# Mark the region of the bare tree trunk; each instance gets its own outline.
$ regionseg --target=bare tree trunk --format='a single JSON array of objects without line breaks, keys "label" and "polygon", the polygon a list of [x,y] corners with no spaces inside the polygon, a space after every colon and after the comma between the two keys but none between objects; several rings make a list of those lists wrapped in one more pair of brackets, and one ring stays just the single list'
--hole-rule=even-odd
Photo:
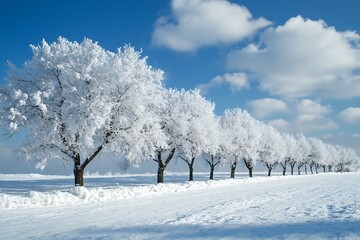
[{"label": "bare tree trunk", "polygon": [[231,178],[235,178],[235,174],[237,163],[238,162],[234,162],[233,164],[232,162],[231,169]]},{"label": "bare tree trunk", "polygon": [[75,154],[74,161],[74,170],[75,186],[84,186],[84,170],[89,163],[94,159],[103,148],[103,145],[100,145],[95,151],[88,156],[82,164],[81,163],[80,158],[80,154],[78,153]]},{"label": "bare tree trunk", "polygon": [[318,173],[318,168],[319,166],[316,162],[315,165],[315,171],[317,175]]},{"label": "bare tree trunk", "polygon": [[[164,181],[164,170],[165,170],[164,166],[160,166],[160,162],[159,165],[157,175],[157,183],[163,183]],[[161,165],[163,165],[162,163]]]},{"label": "bare tree trunk", "polygon": [[306,163],[302,162],[297,164],[298,170],[298,175],[302,174],[301,173],[301,167]]},{"label": "bare tree trunk", "polygon": [[193,175],[193,166],[195,159],[195,157],[192,158],[190,163],[188,163],[189,169],[189,181],[193,181],[194,180]]},{"label": "bare tree trunk", "polygon": [[244,161],[245,165],[247,168],[249,172],[249,177],[252,177],[253,175],[253,167],[250,159],[248,162],[244,157]]},{"label": "bare tree trunk", "polygon": [[266,165],[268,169],[268,177],[272,176],[271,175],[272,168],[272,164],[270,164],[266,163]]},{"label": "bare tree trunk", "polygon": [[307,166],[306,162],[304,166],[305,174],[307,174]]},{"label": "bare tree trunk", "polygon": [[283,176],[287,175],[286,174],[286,163],[282,164],[284,163],[280,163],[283,169]]},{"label": "bare tree trunk", "polygon": [[290,163],[291,169],[291,175],[293,175],[294,171],[295,163],[293,164]]},{"label": "bare tree trunk", "polygon": [[344,164],[340,163],[338,168],[338,172],[343,172],[343,165]]},{"label": "bare tree trunk", "polygon": [[322,165],[323,169],[324,174],[326,171],[326,166],[324,165]]},{"label": "bare tree trunk", "polygon": [[213,180],[214,172],[214,168],[216,167],[212,166],[210,168],[210,175],[209,180]]},{"label": "bare tree trunk", "polygon": [[311,173],[312,175],[313,173],[313,164],[311,162],[309,165]]},{"label": "bare tree trunk", "polygon": [[193,181],[194,180],[193,175],[193,167],[189,167],[189,181]]},{"label": "bare tree trunk", "polygon": [[75,186],[84,186],[84,176],[83,178],[84,171],[81,166],[80,159],[80,155],[78,154],[76,154],[74,160],[74,170]]},{"label": "bare tree trunk", "polygon": [[164,172],[171,159],[173,158],[175,152],[175,148],[173,148],[170,152],[166,159],[164,163],[163,164],[162,157],[162,150],[158,150],[157,153],[157,159],[153,159],[158,163],[157,180],[157,183],[164,183]]},{"label": "bare tree trunk", "polygon": [[209,164],[210,168],[210,175],[209,179],[212,180],[213,180],[215,167],[220,163],[220,160],[216,161],[214,155],[211,155],[210,153],[210,160],[208,159],[204,156],[205,161]]},{"label": "bare tree trunk", "polygon": [[76,186],[84,186],[84,179],[83,174],[84,176],[84,171],[80,169],[76,168],[74,169],[75,185]]},{"label": "bare tree trunk", "polygon": [[249,177],[253,177],[253,167],[251,167],[247,170],[249,170]]},{"label": "bare tree trunk", "polygon": [[328,165],[328,172],[332,172],[332,165]]}]

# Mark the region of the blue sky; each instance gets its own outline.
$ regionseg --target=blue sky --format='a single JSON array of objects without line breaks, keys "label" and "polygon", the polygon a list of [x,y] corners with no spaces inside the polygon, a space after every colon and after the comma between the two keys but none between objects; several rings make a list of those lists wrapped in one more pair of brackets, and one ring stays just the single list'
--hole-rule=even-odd
[{"label": "blue sky", "polygon": [[[0,84],[4,84],[7,68],[4,63],[9,60],[19,66],[32,57],[29,44],[39,44],[43,38],[49,42],[54,42],[60,36],[79,42],[86,37],[98,42],[103,48],[113,51],[128,43],[143,51],[151,65],[165,71],[165,83],[168,87],[189,89],[200,88],[204,96],[215,102],[217,114],[221,114],[226,108],[240,107],[246,109],[259,119],[268,122],[283,131],[294,133],[301,132],[308,136],[318,137],[328,142],[354,147],[360,155],[360,74],[360,38],[359,34],[360,20],[358,13],[360,2],[356,0],[304,0],[300,1],[278,0],[248,0],[244,1],[234,0],[229,1],[213,0],[149,0],[57,1],[35,0],[31,1],[3,0],[0,3],[0,28],[2,32],[0,39]],[[23,140],[22,135],[10,140],[0,139],[0,172],[35,172],[33,165],[15,161],[11,150]],[[48,168],[48,173],[66,172],[71,173],[71,167],[59,170],[59,163]],[[92,169],[100,167],[95,164]]]}]

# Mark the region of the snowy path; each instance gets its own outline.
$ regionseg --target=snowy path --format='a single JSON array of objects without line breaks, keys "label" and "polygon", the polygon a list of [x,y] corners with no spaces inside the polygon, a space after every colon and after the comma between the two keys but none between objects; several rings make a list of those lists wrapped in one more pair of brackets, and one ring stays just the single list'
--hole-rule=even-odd
[{"label": "snowy path", "polygon": [[71,204],[59,206],[31,207],[10,209],[0,208],[0,239],[258,239],[360,239],[360,173],[355,174],[326,174],[288,177],[256,178],[248,180],[224,181],[220,184],[209,187],[199,183],[195,183],[186,191],[170,192],[159,194],[113,201],[109,200],[78,205]]}]

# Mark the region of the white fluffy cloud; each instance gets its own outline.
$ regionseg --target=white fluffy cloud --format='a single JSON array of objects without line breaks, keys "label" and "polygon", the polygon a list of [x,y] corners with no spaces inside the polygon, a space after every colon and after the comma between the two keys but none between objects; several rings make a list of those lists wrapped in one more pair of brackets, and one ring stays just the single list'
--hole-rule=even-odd
[{"label": "white fluffy cloud", "polygon": [[300,101],[297,106],[297,111],[299,114],[318,115],[322,115],[331,112],[331,106],[329,105],[322,105],[319,103],[309,99],[304,99]]},{"label": "white fluffy cloud", "polygon": [[291,132],[291,123],[290,123],[287,121],[283,119],[274,119],[276,120],[272,120],[267,123],[272,126],[281,131],[287,132]]},{"label": "white fluffy cloud", "polygon": [[279,26],[275,28],[268,28],[264,33],[260,35],[260,45],[251,44],[242,49],[236,50],[229,53],[227,61],[228,68],[234,70],[254,73],[260,82],[261,88],[277,95],[294,98],[301,98],[307,96],[316,96],[320,95],[341,98],[356,97],[360,96],[360,37],[357,33],[348,31],[344,32],[339,32],[333,27],[329,27],[322,20],[314,21],[297,16],[288,20],[283,26]]},{"label": "white fluffy cloud", "polygon": [[261,99],[255,100],[250,102],[249,105],[251,107],[252,111],[251,111],[256,117],[261,118],[267,117],[277,113],[284,113],[288,111],[288,108],[286,103],[280,100],[271,98],[263,98],[265,99]]},{"label": "white fluffy cloud", "polygon": [[249,87],[248,82],[248,80],[246,74],[242,73],[227,73],[221,76],[219,75],[213,78],[212,80],[205,84],[199,84],[196,88],[200,90],[202,94],[207,94],[210,89],[214,87],[219,86],[223,84],[229,84],[230,88],[233,92],[243,90],[241,89],[247,88]]},{"label": "white fluffy cloud", "polygon": [[323,105],[315,101],[308,99],[303,99],[297,103],[296,109],[297,111],[297,115],[294,120],[294,124],[298,130],[305,132],[314,131],[332,130],[338,128],[338,126],[328,115],[332,110],[331,105]]},{"label": "white fluffy cloud", "polygon": [[354,138],[360,138],[360,134],[356,133],[351,136]]},{"label": "white fluffy cloud", "polygon": [[329,117],[318,114],[301,114],[296,117],[296,118],[294,122],[296,129],[302,132],[322,131],[327,130],[333,130],[338,128],[338,125],[330,118]]},{"label": "white fluffy cloud", "polygon": [[330,115],[332,109],[330,105],[322,105],[321,103],[308,99],[303,99],[299,101],[291,101],[287,103],[276,99],[271,99],[271,100],[255,102],[251,102],[252,109],[255,110],[255,115],[262,118],[261,114],[269,116],[277,110],[279,112],[286,112],[290,118],[284,119],[280,119],[268,120],[269,124],[282,131],[294,133],[299,133],[297,132],[306,133],[333,130],[338,128],[338,126],[333,120]]},{"label": "white fluffy cloud", "polygon": [[226,0],[171,0],[172,12],[171,16],[165,16],[161,17],[156,21],[154,31],[152,37],[152,43],[157,46],[162,46],[170,48],[177,51],[193,51],[205,46],[221,44],[229,44],[237,42],[251,35],[258,30],[271,24],[269,21],[263,18],[254,19],[248,9],[242,6],[230,2]]},{"label": "white fluffy cloud", "polygon": [[345,121],[349,123],[359,123],[360,121],[360,108],[354,107],[350,107],[344,110],[345,111],[340,112],[339,116]]}]

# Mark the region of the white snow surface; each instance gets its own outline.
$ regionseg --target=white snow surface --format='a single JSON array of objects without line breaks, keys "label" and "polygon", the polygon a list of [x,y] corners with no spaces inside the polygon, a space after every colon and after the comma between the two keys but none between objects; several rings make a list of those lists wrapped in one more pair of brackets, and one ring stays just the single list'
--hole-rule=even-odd
[{"label": "white snow surface", "polygon": [[0,174],[0,239],[306,239],[360,239],[360,173],[330,173],[313,175],[264,177],[262,173],[253,178],[248,178],[241,174],[238,179],[227,179],[228,173],[219,173],[214,176],[221,180],[205,181],[207,173],[195,173],[195,182],[186,182],[187,175],[183,174],[167,174],[165,178],[166,184],[152,184],[156,180],[154,174],[87,176],[85,180],[86,187],[71,188],[73,181],[72,176],[19,175]]}]

